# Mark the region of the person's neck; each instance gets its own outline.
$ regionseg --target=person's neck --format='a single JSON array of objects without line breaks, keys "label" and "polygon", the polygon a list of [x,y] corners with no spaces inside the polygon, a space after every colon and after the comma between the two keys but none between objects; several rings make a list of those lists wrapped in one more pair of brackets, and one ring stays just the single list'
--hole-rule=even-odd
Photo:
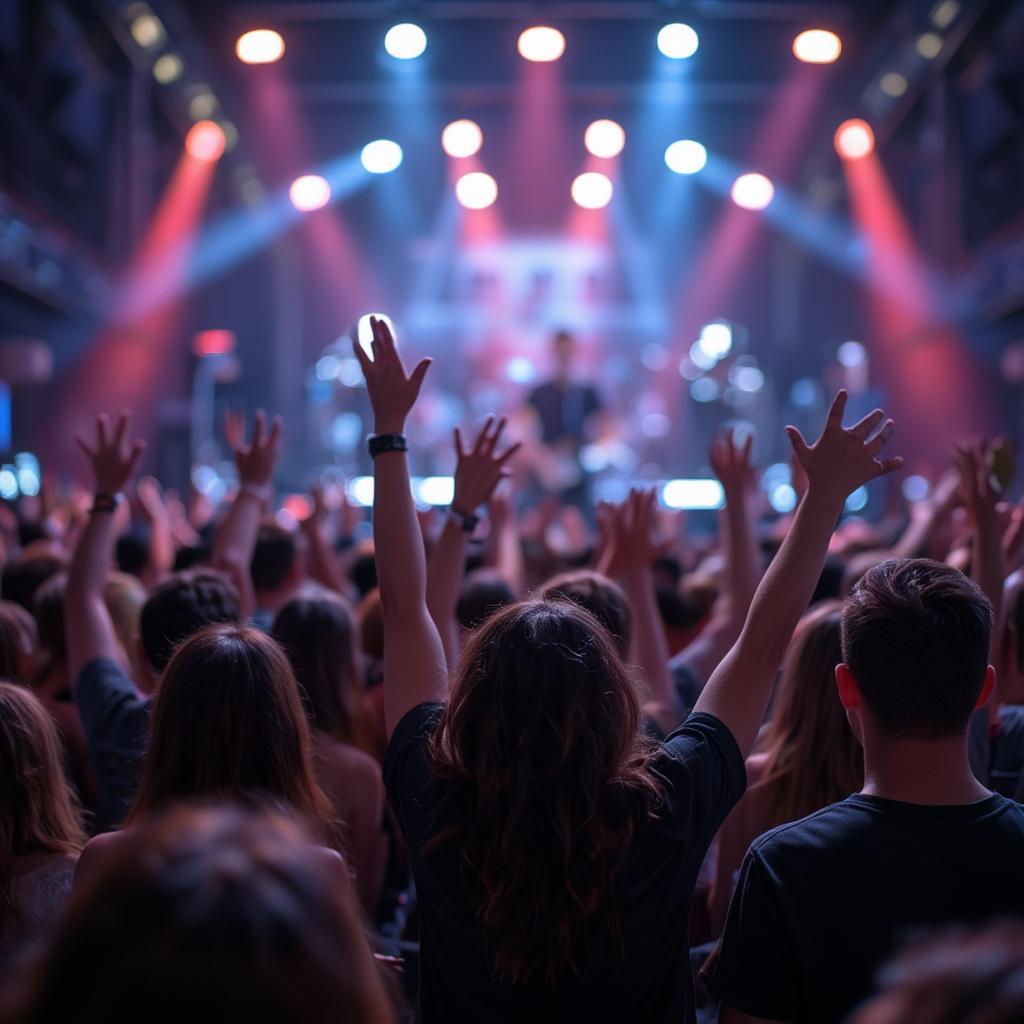
[{"label": "person's neck", "polygon": [[938,740],[910,739],[899,740],[883,739],[865,740],[865,781],[861,793],[897,801],[927,805],[947,805],[968,804],[985,799],[991,793],[977,781],[970,767],[966,735]]}]

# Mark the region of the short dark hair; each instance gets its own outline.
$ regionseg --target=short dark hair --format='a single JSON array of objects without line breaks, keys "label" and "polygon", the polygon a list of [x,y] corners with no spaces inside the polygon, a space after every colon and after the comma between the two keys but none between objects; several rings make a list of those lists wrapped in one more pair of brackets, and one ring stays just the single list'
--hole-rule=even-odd
[{"label": "short dark hair", "polygon": [[632,630],[632,613],[626,594],[617,583],[599,573],[589,570],[580,570],[565,573],[551,579],[545,584],[542,596],[545,601],[564,600],[583,608],[596,618],[608,631],[619,655],[624,661],[628,656]]},{"label": "short dark hair", "polygon": [[992,628],[992,607],[980,588],[956,569],[928,559],[890,559],[869,570],[856,585],[844,609],[842,624],[842,658],[855,678],[866,706],[880,729],[894,738],[944,738],[963,733],[981,691],[989,658]]},{"label": "short dark hair", "polygon": [[456,617],[460,626],[468,630],[476,629],[500,609],[515,602],[515,596],[506,580],[494,569],[481,568],[469,573],[464,579],[459,594],[456,609]]},{"label": "short dark hair", "polygon": [[251,573],[253,585],[256,591],[275,590],[284,584],[293,568],[297,555],[296,541],[292,533],[280,526],[270,523],[260,526],[251,563]]},{"label": "short dark hair", "polygon": [[177,646],[203,626],[213,623],[237,623],[241,616],[237,590],[226,576],[209,568],[171,574],[155,588],[143,606],[140,617],[140,634],[146,655],[153,669],[159,673],[165,668]]},{"label": "short dark hair", "polygon": [[38,587],[35,593],[33,604],[33,612],[36,620],[40,645],[43,650],[54,659],[62,662],[66,657],[65,628],[65,596],[67,584],[67,575],[62,572],[50,577]]},{"label": "short dark hair", "polygon": [[36,591],[46,580],[67,569],[66,558],[47,552],[46,554],[23,555],[9,563],[4,569],[0,581],[0,593],[5,600],[13,601],[31,612]]}]

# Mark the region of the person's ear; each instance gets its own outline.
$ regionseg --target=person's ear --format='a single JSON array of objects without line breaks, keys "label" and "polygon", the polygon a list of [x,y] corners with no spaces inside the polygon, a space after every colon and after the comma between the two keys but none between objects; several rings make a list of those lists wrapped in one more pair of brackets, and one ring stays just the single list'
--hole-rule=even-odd
[{"label": "person's ear", "polygon": [[862,707],[862,697],[855,678],[849,668],[843,663],[838,663],[835,669],[835,674],[837,689],[841,703],[847,711],[858,710]]},{"label": "person's ear", "polygon": [[986,669],[985,675],[982,687],[977,700],[974,706],[975,710],[982,708],[988,703],[994,691],[996,680],[996,673],[995,669],[992,665],[988,665]]}]

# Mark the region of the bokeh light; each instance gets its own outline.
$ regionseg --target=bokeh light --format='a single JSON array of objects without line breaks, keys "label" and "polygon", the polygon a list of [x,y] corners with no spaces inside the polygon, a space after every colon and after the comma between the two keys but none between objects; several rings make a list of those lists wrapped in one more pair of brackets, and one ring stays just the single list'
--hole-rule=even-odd
[{"label": "bokeh light", "polygon": [[586,129],[584,136],[584,144],[586,149],[591,155],[601,158],[612,158],[621,153],[625,145],[625,131],[617,122],[607,119],[602,119],[592,122]]},{"label": "bokeh light", "polygon": [[599,172],[586,172],[576,177],[571,186],[571,194],[574,201],[578,206],[588,209],[598,209],[607,205],[611,200],[614,190],[611,180],[605,175]]},{"label": "bokeh light", "polygon": [[155,61],[152,70],[153,75],[157,82],[165,85],[176,81],[181,75],[183,71],[183,61],[179,55],[170,52],[162,55]]},{"label": "bokeh light", "polygon": [[466,158],[474,155],[481,149],[483,141],[483,135],[478,123],[468,119],[460,119],[450,123],[443,129],[441,141],[443,150],[446,154],[454,158]]},{"label": "bokeh light", "polygon": [[314,174],[301,176],[293,181],[289,189],[289,197],[292,204],[298,211],[307,212],[322,208],[328,203],[331,197],[331,189],[329,184],[322,176]]},{"label": "bokeh light", "polygon": [[523,58],[535,62],[550,62],[559,59],[565,51],[565,38],[559,30],[549,26],[534,26],[523,31],[520,35],[518,41],[518,51]]},{"label": "bokeh light", "polygon": [[213,162],[219,159],[225,150],[225,136],[219,125],[212,121],[202,120],[195,124],[189,131],[185,140],[185,146],[188,153],[196,159],[207,162]]},{"label": "bokeh light", "polygon": [[840,38],[833,32],[822,29],[811,29],[799,33],[794,39],[792,49],[795,56],[803,62],[813,64],[829,64],[835,62],[841,54],[842,46]]},{"label": "bokeh light", "polygon": [[285,51],[285,45],[283,37],[276,31],[269,29],[255,29],[245,33],[238,38],[235,49],[236,55],[241,62],[248,64],[266,64],[278,61],[283,55]]},{"label": "bokeh light", "polygon": [[699,47],[699,39],[695,30],[687,24],[681,23],[672,23],[664,26],[659,32],[657,38],[657,45],[659,50],[664,56],[674,59],[685,59],[691,57]]},{"label": "bokeh light", "polygon": [[361,163],[366,171],[373,174],[384,174],[392,172],[402,164],[403,152],[400,146],[394,141],[385,139],[379,139],[366,144],[361,151]]},{"label": "bokeh light", "polygon": [[843,159],[854,160],[862,158],[868,155],[874,150],[875,138],[872,129],[868,123],[860,119],[849,119],[840,124],[834,135],[834,144],[837,152]]},{"label": "bokeh light", "polygon": [[401,60],[408,60],[417,58],[424,52],[427,46],[427,39],[426,34],[420,26],[412,23],[402,23],[394,26],[386,33],[384,41],[385,49],[391,57]]},{"label": "bokeh light", "polygon": [[498,193],[497,183],[491,175],[483,172],[471,172],[460,177],[456,183],[455,190],[458,202],[467,209],[478,210],[490,207],[496,201]]},{"label": "bokeh light", "polygon": [[774,196],[774,186],[770,180],[762,174],[754,172],[749,172],[741,175],[734,181],[730,191],[731,197],[736,205],[744,209],[755,211],[765,209],[771,202]]},{"label": "bokeh light", "polygon": [[707,151],[702,144],[693,140],[677,140],[668,146],[664,156],[665,162],[669,169],[678,174],[685,175],[694,174],[703,169],[707,161]]}]

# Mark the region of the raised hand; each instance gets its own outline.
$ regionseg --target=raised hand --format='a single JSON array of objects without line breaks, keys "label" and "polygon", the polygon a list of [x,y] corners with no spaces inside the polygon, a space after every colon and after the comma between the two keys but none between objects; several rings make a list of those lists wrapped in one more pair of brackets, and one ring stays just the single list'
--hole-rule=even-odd
[{"label": "raised hand", "polygon": [[102,414],[96,418],[96,443],[93,447],[80,434],[74,439],[90,461],[94,473],[95,489],[98,494],[113,495],[121,491],[133,475],[146,443],[139,438],[129,443],[127,436],[131,413],[123,410],[118,419],[112,433],[108,417]]},{"label": "raised hand", "polygon": [[897,469],[903,465],[902,457],[878,458],[893,431],[894,424],[881,409],[874,410],[852,427],[844,428],[841,424],[847,401],[847,391],[840,390],[833,401],[822,433],[814,445],[808,445],[800,431],[794,426],[787,426],[786,431],[793,448],[795,457],[807,476],[809,493],[817,493],[841,502],[855,489],[871,480]]},{"label": "raised hand", "polygon": [[639,569],[648,569],[656,559],[667,551],[673,543],[672,539],[658,539],[654,534],[654,527],[656,508],[656,493],[654,489],[642,490],[634,487],[625,501],[615,507],[611,523],[611,543],[612,553],[609,563],[609,573],[616,575]]},{"label": "raised hand", "polygon": [[712,442],[709,453],[709,461],[712,469],[728,496],[741,497],[753,480],[753,469],[751,463],[751,453],[754,435],[749,434],[742,446],[737,446],[733,429],[728,429],[719,434]]},{"label": "raised hand", "polygon": [[375,417],[375,433],[380,434],[401,434],[404,430],[406,418],[417,400],[423,381],[432,361],[428,359],[421,360],[410,374],[406,373],[388,325],[383,321],[371,316],[370,320],[373,336],[371,347],[373,358],[369,358],[357,338],[353,338],[353,350],[363,372]]},{"label": "raised hand", "polygon": [[490,416],[479,432],[472,447],[468,449],[464,446],[461,431],[457,427],[454,432],[454,440],[457,456],[457,463],[454,476],[454,492],[453,507],[457,513],[467,516],[474,514],[475,510],[491,498],[500,481],[509,475],[506,465],[520,447],[520,443],[515,443],[498,452],[497,447],[506,424],[506,419]]},{"label": "raised hand", "polygon": [[957,446],[955,459],[959,476],[959,495],[974,526],[995,524],[997,520],[997,507],[1001,498],[1001,494],[995,485],[990,472],[987,459],[987,446],[983,440],[972,444],[962,444]]},{"label": "raised hand", "polygon": [[166,519],[169,515],[159,483],[153,476],[141,477],[136,486],[136,495],[138,506],[143,516],[148,523]]},{"label": "raised hand", "polygon": [[244,422],[240,431],[236,421],[226,433],[232,446],[240,486],[264,487],[270,482],[279,453],[282,425],[280,417],[275,415],[267,431],[265,413],[261,409],[255,414],[251,441],[247,446],[244,442]]}]

